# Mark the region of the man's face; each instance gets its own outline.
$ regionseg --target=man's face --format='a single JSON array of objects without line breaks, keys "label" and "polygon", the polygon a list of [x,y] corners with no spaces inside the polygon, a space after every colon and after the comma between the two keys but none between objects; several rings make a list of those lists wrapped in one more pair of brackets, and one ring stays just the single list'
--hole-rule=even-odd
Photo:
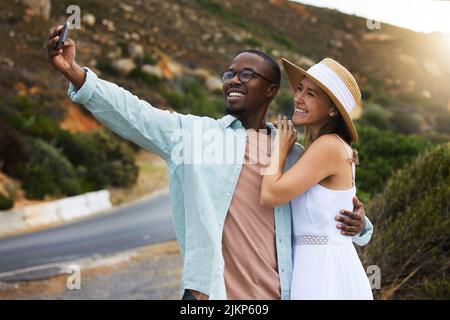
[{"label": "man's face", "polygon": [[230,71],[239,72],[245,69],[252,70],[259,74],[254,74],[250,81],[242,83],[237,74],[229,81],[224,83],[223,88],[227,114],[228,113],[237,117],[244,114],[249,115],[255,114],[267,105],[273,95],[273,91],[269,88],[274,85],[270,80],[274,81],[270,68],[263,58],[251,53],[243,53],[235,57],[228,69]]}]

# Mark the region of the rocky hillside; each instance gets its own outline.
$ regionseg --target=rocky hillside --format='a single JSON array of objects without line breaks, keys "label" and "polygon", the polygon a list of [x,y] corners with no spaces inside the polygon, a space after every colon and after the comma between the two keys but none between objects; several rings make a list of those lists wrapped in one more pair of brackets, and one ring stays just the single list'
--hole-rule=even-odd
[{"label": "rocky hillside", "polygon": [[[440,34],[426,35],[384,24],[380,30],[368,30],[365,19],[330,10],[279,0],[117,0],[101,1],[86,0],[75,2],[81,9],[81,29],[70,31],[70,36],[77,42],[77,59],[80,64],[91,67],[102,77],[125,87],[137,95],[160,107],[217,117],[223,113],[223,106],[217,74],[225,68],[236,53],[246,48],[256,48],[266,51],[278,59],[285,57],[307,67],[327,56],[337,59],[353,71],[362,89],[364,100],[379,119],[388,119],[390,128],[405,133],[417,133],[427,135],[431,133],[449,134],[450,83],[446,79],[450,78],[449,50]],[[50,153],[60,152],[73,168],[65,171],[70,178],[79,175],[78,170],[91,170],[90,165],[75,157],[68,145],[76,145],[71,135],[86,134],[100,125],[86,112],[69,102],[66,96],[67,82],[51,68],[46,58],[44,45],[51,27],[61,23],[66,19],[66,8],[75,1],[27,0],[3,0],[0,6],[0,171],[21,180],[17,163],[30,161],[35,142],[29,142],[30,138],[42,140],[46,145],[40,147]],[[284,75],[283,87],[272,109],[288,113],[290,109],[290,93]],[[60,194],[75,193],[113,182],[80,181],[79,186],[72,180]],[[129,165],[127,156],[120,156],[121,161],[111,166]],[[126,177],[126,183],[132,183],[134,177]],[[94,142],[106,137],[93,137]],[[48,151],[47,144],[56,151]]]}]

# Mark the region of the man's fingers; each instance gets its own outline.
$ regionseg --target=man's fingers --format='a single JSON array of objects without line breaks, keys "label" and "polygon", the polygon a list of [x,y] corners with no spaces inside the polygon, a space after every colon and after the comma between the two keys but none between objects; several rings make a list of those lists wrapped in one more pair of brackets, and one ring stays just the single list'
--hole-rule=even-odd
[{"label": "man's fingers", "polygon": [[75,42],[70,38],[67,38],[65,42],[64,43],[63,47],[66,47],[75,46]]},{"label": "man's fingers", "polygon": [[352,219],[345,217],[336,217],[336,220],[344,224],[345,225],[354,226],[358,226],[360,225],[360,221],[353,219]]},{"label": "man's fingers", "polygon": [[354,236],[358,234],[359,233],[355,231],[353,232],[342,231],[341,233],[344,235],[349,236]]},{"label": "man's fingers", "polygon": [[57,51],[55,50],[51,51],[48,56],[50,57],[48,58],[53,58],[61,54],[62,54],[63,50],[62,52],[62,49],[61,49]]},{"label": "man's fingers", "polygon": [[349,217],[354,220],[362,220],[362,219],[361,215],[357,214],[354,212],[345,210],[341,210],[340,213],[341,214]]},{"label": "man's fingers", "polygon": [[353,226],[340,225],[340,228],[342,232],[352,232],[356,234],[359,230],[357,227]]},{"label": "man's fingers", "polygon": [[55,37],[59,32],[63,26],[64,25],[60,25],[56,27],[51,29],[51,31],[48,39],[51,39]]},{"label": "man's fingers", "polygon": [[362,210],[364,209],[364,205],[363,203],[359,201],[359,199],[355,196],[353,199],[354,211]]},{"label": "man's fingers", "polygon": [[59,40],[59,36],[57,36],[51,39],[51,40],[47,42],[47,49],[51,51],[54,51],[54,47],[55,45]]}]

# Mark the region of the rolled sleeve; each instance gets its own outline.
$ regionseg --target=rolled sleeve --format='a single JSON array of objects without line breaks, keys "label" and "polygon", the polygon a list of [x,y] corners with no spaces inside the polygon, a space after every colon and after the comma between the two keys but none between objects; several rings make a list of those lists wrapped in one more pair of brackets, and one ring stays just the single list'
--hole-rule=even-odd
[{"label": "rolled sleeve", "polygon": [[93,71],[88,68],[84,67],[86,73],[86,80],[79,90],[72,84],[69,85],[68,94],[70,100],[76,103],[81,104],[100,122],[113,131],[124,138],[132,141],[143,148],[151,151],[157,154],[166,160],[170,159],[172,149],[179,141],[171,137],[176,130],[181,129],[181,118],[186,117],[175,112],[172,112],[154,107],[146,101],[140,99],[125,89],[115,84],[99,78]]},{"label": "rolled sleeve", "polygon": [[84,83],[78,91],[72,83],[69,84],[68,95],[70,99],[74,102],[79,104],[83,104],[87,103],[92,96],[95,90],[96,86],[96,82],[98,78],[96,74],[93,71],[86,67],[82,67],[86,72],[86,78]]},{"label": "rolled sleeve", "polygon": [[360,246],[364,246],[368,244],[372,236],[373,232],[373,226],[370,220],[366,217],[365,218],[365,227],[363,231],[360,234],[353,237],[352,240],[354,243]]}]

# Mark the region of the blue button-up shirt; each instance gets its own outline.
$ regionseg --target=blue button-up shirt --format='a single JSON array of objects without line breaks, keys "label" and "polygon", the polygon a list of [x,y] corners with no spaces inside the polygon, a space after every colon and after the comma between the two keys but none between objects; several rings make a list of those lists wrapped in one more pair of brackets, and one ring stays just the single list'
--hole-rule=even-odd
[{"label": "blue button-up shirt", "polygon": [[[157,154],[165,160],[168,165],[170,198],[176,234],[184,264],[181,287],[181,293],[184,288],[196,290],[208,295],[212,299],[227,299],[224,280],[224,260],[222,254],[222,236],[224,223],[242,167],[246,144],[246,132],[239,120],[230,114],[218,120],[207,117],[185,115],[156,108],[117,85],[98,78],[92,70],[84,68],[87,73],[85,84],[78,90],[70,83],[68,94],[72,101],[83,105],[102,123],[119,135],[134,142],[140,146]],[[274,209],[277,257],[282,299],[289,299],[292,272],[291,241],[291,207],[288,203]],[[209,157],[202,153],[213,145],[206,145],[204,131],[209,129],[210,136],[220,136],[225,137],[223,154],[225,161],[204,160]],[[373,228],[371,222],[366,218],[366,229],[359,235],[352,240],[359,245],[365,245],[370,240]],[[302,146],[296,144],[289,155],[286,164],[286,170],[295,163],[303,152]],[[268,127],[273,128],[269,123]]]}]

